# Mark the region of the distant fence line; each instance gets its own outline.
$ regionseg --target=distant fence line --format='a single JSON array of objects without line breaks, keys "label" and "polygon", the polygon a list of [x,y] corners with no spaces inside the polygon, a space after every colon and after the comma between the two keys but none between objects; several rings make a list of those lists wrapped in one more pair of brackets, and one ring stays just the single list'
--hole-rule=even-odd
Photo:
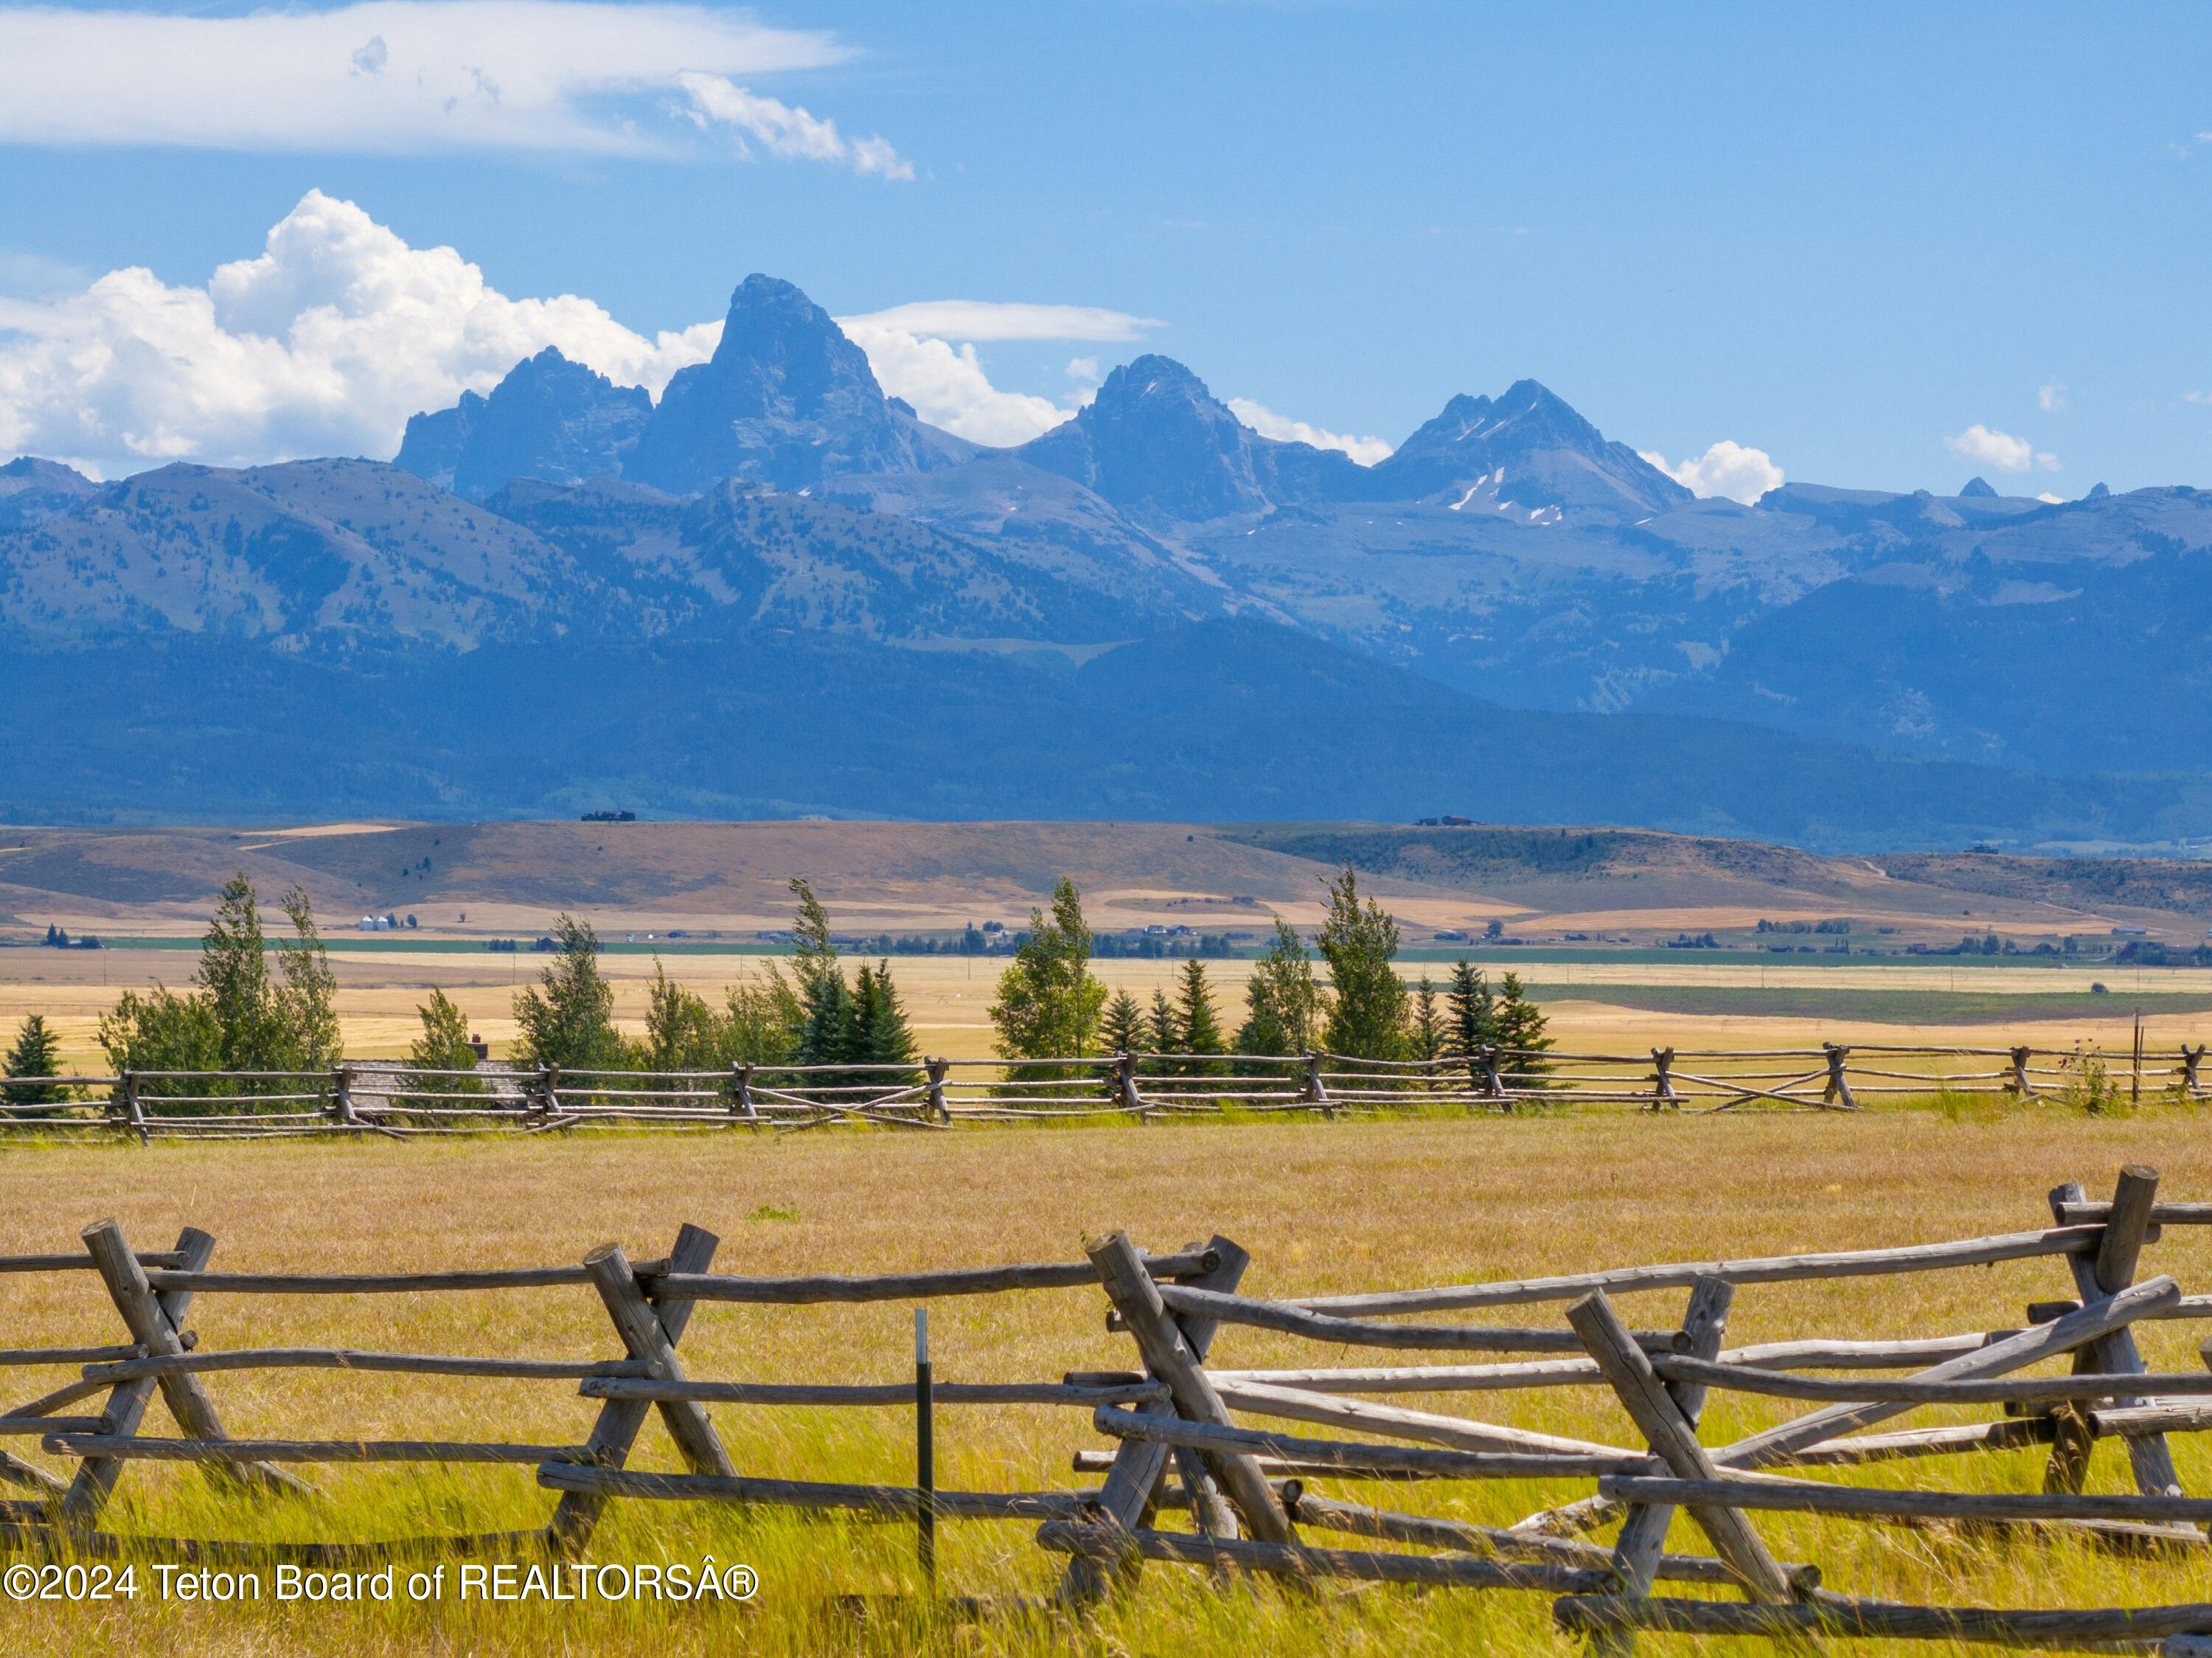
[{"label": "distant fence line", "polygon": [[[1737,1050],[1656,1048],[1630,1054],[1492,1048],[1468,1057],[1395,1063],[1322,1052],[1284,1056],[1132,1053],[1018,1060],[928,1058],[911,1064],[733,1065],[719,1070],[646,1071],[514,1067],[495,1061],[473,1070],[416,1069],[395,1061],[349,1061],[328,1071],[131,1071],[114,1076],[9,1079],[0,1089],[0,1130],[121,1131],[141,1139],[380,1134],[392,1137],[605,1128],[796,1130],[845,1123],[926,1131],[969,1123],[1307,1112],[1331,1119],[1462,1106],[1473,1113],[1589,1105],[1701,1113],[1760,1110],[1859,1111],[1863,1100],[1978,1096],[2099,1107],[2146,1097],[2203,1100],[2206,1044],[2182,1045],[2173,1055],[2030,1047],[1982,1048],[1826,1044],[1808,1048]],[[40,1101],[40,1090],[66,1089],[79,1098]]]}]

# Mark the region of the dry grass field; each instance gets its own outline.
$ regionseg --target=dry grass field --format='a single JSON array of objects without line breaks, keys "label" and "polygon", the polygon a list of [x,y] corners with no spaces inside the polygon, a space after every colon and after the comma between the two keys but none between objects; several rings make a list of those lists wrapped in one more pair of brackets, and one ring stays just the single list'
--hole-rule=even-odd
[{"label": "dry grass field", "polygon": [[[2001,1046],[2019,1041],[2055,1049],[2087,1042],[2117,1052],[2131,1044],[2133,975],[2117,968],[2028,969],[1896,961],[1856,966],[1762,966],[1754,960],[1710,959],[1656,964],[1542,965],[1545,1007],[1562,1048],[1632,1052],[1657,1045],[1698,1047],[1804,1046],[1823,1040]],[[332,955],[347,1054],[359,1058],[398,1058],[421,1033],[416,1009],[434,985],[447,991],[500,1057],[514,1038],[513,993],[544,966],[532,954],[343,953]],[[1994,998],[2087,989],[2101,978],[2115,985],[2109,1012],[2053,1020],[2030,1014],[1965,1027],[1935,1021],[1651,1011],[1606,1000],[1608,989],[1761,987],[1984,994]],[[0,951],[0,1035],[35,1012],[60,1034],[65,1062],[81,1074],[100,1074],[97,1021],[125,988],[162,982],[184,990],[198,959],[190,950]],[[993,1034],[987,1014],[1004,960],[904,956],[892,961],[896,978],[923,1050],[960,1059],[989,1057]],[[725,954],[665,957],[667,972],[717,1004],[727,984],[761,971],[765,959]],[[644,954],[603,955],[601,969],[616,991],[617,1021],[628,1034],[641,1034],[654,959]],[[1179,960],[1095,960],[1091,969],[1103,982],[1147,1003],[1155,989],[1172,990]],[[2160,1052],[2212,1033],[2212,1011],[2148,1014],[2146,1042]],[[1206,963],[1227,1029],[1243,1018],[1249,960]],[[2212,969],[2166,969],[2147,975],[2155,996],[2195,991],[2212,1009]],[[1407,962],[1401,969],[1409,980],[1427,970],[1441,985],[1448,966]]]},{"label": "dry grass field", "polygon": [[[951,1136],[642,1137],[416,1144],[0,1148],[0,1251],[63,1250],[87,1222],[114,1215],[138,1247],[166,1247],[185,1223],[217,1234],[216,1268],[349,1271],[572,1262],[604,1239],[659,1255],[684,1219],[721,1234],[719,1270],[747,1273],[854,1272],[1079,1257],[1083,1237],[1121,1227],[1154,1249],[1223,1233],[1251,1249],[1250,1292],[1291,1295],[1564,1271],[1629,1262],[1926,1241],[2044,1223],[2043,1192],[2067,1178],[2104,1190],[2125,1160],[2160,1167],[2166,1197],[2212,1198],[2212,1136],[2193,1112],[2103,1119],[1997,1110],[1657,1119],[1622,1116],[982,1131]],[[1570,1653],[1539,1595],[1371,1589],[1297,1596],[1159,1565],[1094,1621],[952,1626],[848,1613],[829,1597],[899,1595],[915,1583],[905,1527],[736,1514],[701,1505],[617,1503],[591,1551],[599,1561],[745,1560],[763,1581],[750,1606],[478,1605],[7,1605],[8,1650],[51,1655],[580,1654],[620,1658],[724,1653],[1231,1654]],[[1901,1598],[2018,1606],[2139,1604],[2204,1599],[2203,1565],[2125,1560],[2056,1545],[1763,1515],[1756,1523],[1780,1557],[1819,1562],[1832,1588]],[[265,1503],[219,1495],[189,1471],[138,1465],[127,1474],[117,1527],[170,1535],[359,1539],[536,1525],[551,1505],[525,1470],[317,1469],[324,1499]],[[295,1344],[568,1357],[607,1356],[612,1335],[586,1289],[388,1297],[200,1297],[188,1320],[206,1348]],[[583,1438],[594,1409],[570,1385],[263,1371],[209,1379],[230,1432],[276,1436]],[[2071,1292],[2059,1264],[2046,1260],[1901,1278],[1746,1289],[1738,1298],[1729,1339],[1929,1335],[2018,1324],[2025,1301]],[[701,1308],[682,1349],[696,1377],[893,1382],[908,1375],[908,1308]],[[939,1375],[947,1381],[1032,1380],[1130,1362],[1127,1339],[1106,1333],[1095,1290],[944,1301],[932,1309]],[[909,1412],[720,1407],[714,1417],[743,1472],[904,1483],[911,1475]],[[1066,1487],[1070,1452],[1103,1445],[1080,1411],[990,1407],[940,1412],[940,1480],[949,1487]],[[9,1346],[116,1340],[115,1320],[88,1276],[0,1278]],[[1040,1593],[1058,1574],[1021,1523],[949,1524],[943,1585],[957,1594]],[[1558,1390],[1536,1397],[1428,1395],[1415,1403],[1621,1443],[1632,1430],[1596,1391]],[[1572,1489],[1438,1484],[1321,1488],[1428,1512],[1504,1524]],[[2042,1455],[2022,1452],[1827,1474],[1875,1484],[2037,1490]],[[2212,1287],[2212,1233],[2175,1228],[2145,1258],[2196,1292]],[[1344,1362],[1282,1337],[1224,1329],[1215,1360],[1234,1366]],[[1708,1437],[1729,1436],[1800,1407],[1735,1398],[1716,1402]],[[2197,1369],[2190,1326],[2147,1327],[2153,1368]],[[1632,1323],[1669,1326],[1680,1314],[1681,1291],[1624,1299]],[[2212,1456],[2187,1437],[2175,1446],[2186,1489],[2212,1492]],[[2125,1489],[2124,1458],[2101,1445],[2090,1489]],[[656,1422],[632,1466],[677,1466]],[[1732,1651],[1679,1637],[1645,1637],[1650,1652]],[[26,1396],[52,1373],[17,1373]],[[1683,1521],[1674,1546],[1703,1547]]]}]

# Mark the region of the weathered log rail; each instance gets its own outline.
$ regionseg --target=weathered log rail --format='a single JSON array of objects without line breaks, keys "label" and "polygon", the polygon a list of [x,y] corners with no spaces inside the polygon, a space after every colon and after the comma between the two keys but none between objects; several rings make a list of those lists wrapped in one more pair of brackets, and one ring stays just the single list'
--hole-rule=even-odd
[{"label": "weathered log rail", "polygon": [[[913,1064],[748,1065],[702,1071],[525,1070],[494,1062],[475,1070],[420,1070],[393,1061],[350,1060],[326,1072],[172,1072],[13,1079],[0,1086],[0,1131],[120,1132],[149,1143],[154,1139],[376,1136],[399,1140],[438,1136],[608,1130],[709,1132],[738,1127],[787,1132],[841,1125],[927,1132],[964,1124],[1304,1113],[1331,1119],[1456,1107],[1480,1113],[1610,1105],[1692,1114],[1778,1110],[1855,1112],[1866,1101],[1974,1098],[2043,1102],[2112,1092],[2192,1103],[2212,1098],[2212,1084],[2199,1074],[2203,1047],[2182,1044],[2176,1058],[2095,1050],[1837,1045],[1789,1050],[1693,1050],[1663,1047],[1629,1053],[1486,1049],[1471,1056],[1392,1063],[1320,1052],[1286,1056],[1112,1054],[1018,1061],[930,1058]],[[66,1089],[63,1102],[24,1103],[40,1088]]]},{"label": "weathered log rail", "polygon": [[[75,1379],[0,1417],[0,1429],[74,1467],[72,1478],[0,1451],[0,1478],[31,1494],[0,1507],[0,1549],[230,1562],[284,1559],[354,1564],[428,1554],[578,1554],[611,1503],[725,1503],[912,1525],[928,1539],[939,1521],[1036,1523],[1038,1546],[1067,1561],[1054,1601],[1068,1607],[1130,1588],[1147,1563],[1221,1572],[1553,1596],[1556,1624],[1607,1655],[1629,1651],[1639,1631],[1812,1639],[1911,1638],[2212,1655],[2212,1605],[2033,1609],[1909,1605],[1832,1591],[1814,1563],[1777,1559],[1755,1521],[1781,1512],[1829,1524],[1964,1525],[2014,1539],[2070,1537],[2121,1550],[2205,1552],[2212,1501],[2180,1488],[2166,1436],[2212,1429],[2212,1340],[2203,1374],[2150,1372],[2130,1332],[2149,1320],[2212,1320],[2212,1301],[2137,1267],[2163,1228],[2212,1225],[2212,1203],[2157,1203],[2155,1173],[2130,1166],[2108,1204],[2064,1186],[2051,1195],[2051,1228],[1938,1244],[1703,1262],[1338,1296],[1264,1297],[1242,1293],[1250,1257],[1224,1237],[1149,1256],[1118,1233],[1090,1246],[1087,1260],[851,1277],[757,1277],[714,1272],[714,1235],[686,1225],[665,1257],[635,1261],[605,1244],[573,1265],[370,1274],[211,1271],[214,1238],[188,1228],[173,1251],[133,1252],[112,1221],[86,1228],[84,1252],[0,1258],[0,1287],[34,1274],[94,1274],[127,1339],[7,1350],[8,1365],[73,1369]],[[1133,1346],[1134,1368],[1026,1381],[731,1381],[686,1375],[677,1350],[702,1308],[927,1301],[944,1296],[1080,1292],[1095,1285]],[[307,1492],[292,1466],[434,1464],[525,1470],[556,1504],[539,1530],[387,1540],[269,1544],[118,1536],[98,1527],[118,1482],[148,1463],[189,1463],[254,1499]],[[1052,1490],[938,1490],[927,1462],[913,1485],[771,1477],[738,1467],[703,1407],[915,1410],[917,1440],[935,1408],[1079,1407],[1110,1449],[1076,1451],[1073,1467],[1100,1483]],[[197,1344],[182,1326],[197,1297],[564,1290],[588,1288],[609,1316],[613,1354],[564,1358]],[[207,1387],[236,1373],[291,1370],[555,1382],[573,1388],[580,1411],[564,1442],[352,1437],[232,1437]],[[2075,1295],[2029,1306],[2021,1324],[1893,1341],[1819,1337],[1729,1348],[1724,1332],[1737,1290],[2047,1259]],[[1480,1393],[1573,1387],[1611,1389],[1630,1423],[1609,1444],[1384,1402],[1392,1394]],[[1315,1481],[1382,1481],[1407,1494],[1439,1481],[1538,1481],[1553,1503],[1511,1527],[1483,1527],[1321,1493]],[[1233,1368],[1212,1350],[1242,1328],[1328,1344],[1557,1353],[1532,1362],[1261,1369]],[[1871,1487],[1819,1478],[1814,1470],[1885,1462],[1912,1466],[2049,1446],[2041,1491]],[[1698,1420],[1715,1391],[1814,1407],[1725,1445],[1702,1442]],[[1687,1289],[1680,1329],[1632,1331],[1610,1296]],[[2086,1493],[2088,1458],[2102,1439],[2126,1448],[2135,1493]],[[1553,1308],[1542,1327],[1423,1324],[1419,1316],[1528,1306]],[[2002,1407],[1997,1420],[1864,1431],[1917,1408]],[[630,1467],[647,1423],[658,1412],[678,1467]],[[1656,1586],[1678,1582],[1735,1590],[1747,1600],[1668,1599]],[[1665,1551],[1678,1512],[1711,1543],[1711,1553]],[[1300,1528],[1362,1539],[1357,1548],[1316,1546]],[[141,1431],[157,1399],[179,1431]],[[105,1395],[98,1415],[60,1413],[74,1401]],[[1620,1521],[1611,1545],[1580,1534]],[[2023,1374],[2064,1358],[2072,1375]]]}]

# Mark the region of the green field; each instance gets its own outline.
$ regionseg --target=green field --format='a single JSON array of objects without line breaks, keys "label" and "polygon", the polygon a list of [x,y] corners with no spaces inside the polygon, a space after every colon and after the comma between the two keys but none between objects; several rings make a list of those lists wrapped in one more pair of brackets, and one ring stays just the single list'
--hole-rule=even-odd
[{"label": "green field", "polygon": [[2124,1017],[2138,1009],[2146,1015],[2212,1012],[2212,993],[1978,993],[1911,989],[1887,990],[1595,984],[1536,982],[1526,987],[1538,1003],[1574,1000],[1683,1015],[1796,1017],[1900,1025],[2012,1024],[2037,1020]]}]

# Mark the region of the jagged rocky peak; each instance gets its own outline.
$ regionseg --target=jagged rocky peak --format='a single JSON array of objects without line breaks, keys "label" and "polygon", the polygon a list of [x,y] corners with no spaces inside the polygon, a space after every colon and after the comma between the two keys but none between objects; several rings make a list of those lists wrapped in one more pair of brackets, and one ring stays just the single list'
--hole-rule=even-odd
[{"label": "jagged rocky peak", "polygon": [[487,399],[474,391],[464,391],[455,406],[443,411],[419,412],[409,418],[394,465],[446,489],[453,489],[458,466],[487,405]]},{"label": "jagged rocky peak", "polygon": [[1268,439],[1242,424],[1189,369],[1166,357],[1148,354],[1110,372],[1092,403],[1072,419],[1013,452],[1024,461],[1082,484],[1115,505],[1149,519],[1199,522],[1241,513],[1265,512],[1276,504],[1349,498],[1358,493],[1360,468],[1340,453]]},{"label": "jagged rocky peak", "polygon": [[1607,441],[1598,429],[1538,381],[1522,379],[1498,398],[1458,395],[1390,456],[1370,470],[1380,498],[1422,499],[1462,510],[1499,511],[1533,521],[1556,521],[1562,511],[1580,508],[1640,516],[1671,510],[1694,499],[1691,492],[1622,443]]},{"label": "jagged rocky peak", "polygon": [[1968,481],[1959,491],[1959,497],[1997,497],[1998,492],[1984,479],[1978,475]]},{"label": "jagged rocky peak", "polygon": [[717,350],[709,362],[681,370],[672,381],[623,476],[673,493],[696,493],[721,478],[738,478],[787,491],[816,488],[836,473],[927,470],[968,458],[975,447],[924,424],[886,399],[863,352],[843,334],[830,314],[793,283],[756,273],[736,289]]},{"label": "jagged rocky peak", "polygon": [[2084,498],[2092,501],[2109,498],[2111,492],[2106,484],[2100,481],[2094,485]]},{"label": "jagged rocky peak", "polygon": [[471,499],[482,501],[514,478],[530,477],[560,485],[618,472],[654,411],[650,394],[642,387],[620,386],[550,346],[512,369],[487,399],[466,393],[453,410],[411,418],[396,464]]}]

